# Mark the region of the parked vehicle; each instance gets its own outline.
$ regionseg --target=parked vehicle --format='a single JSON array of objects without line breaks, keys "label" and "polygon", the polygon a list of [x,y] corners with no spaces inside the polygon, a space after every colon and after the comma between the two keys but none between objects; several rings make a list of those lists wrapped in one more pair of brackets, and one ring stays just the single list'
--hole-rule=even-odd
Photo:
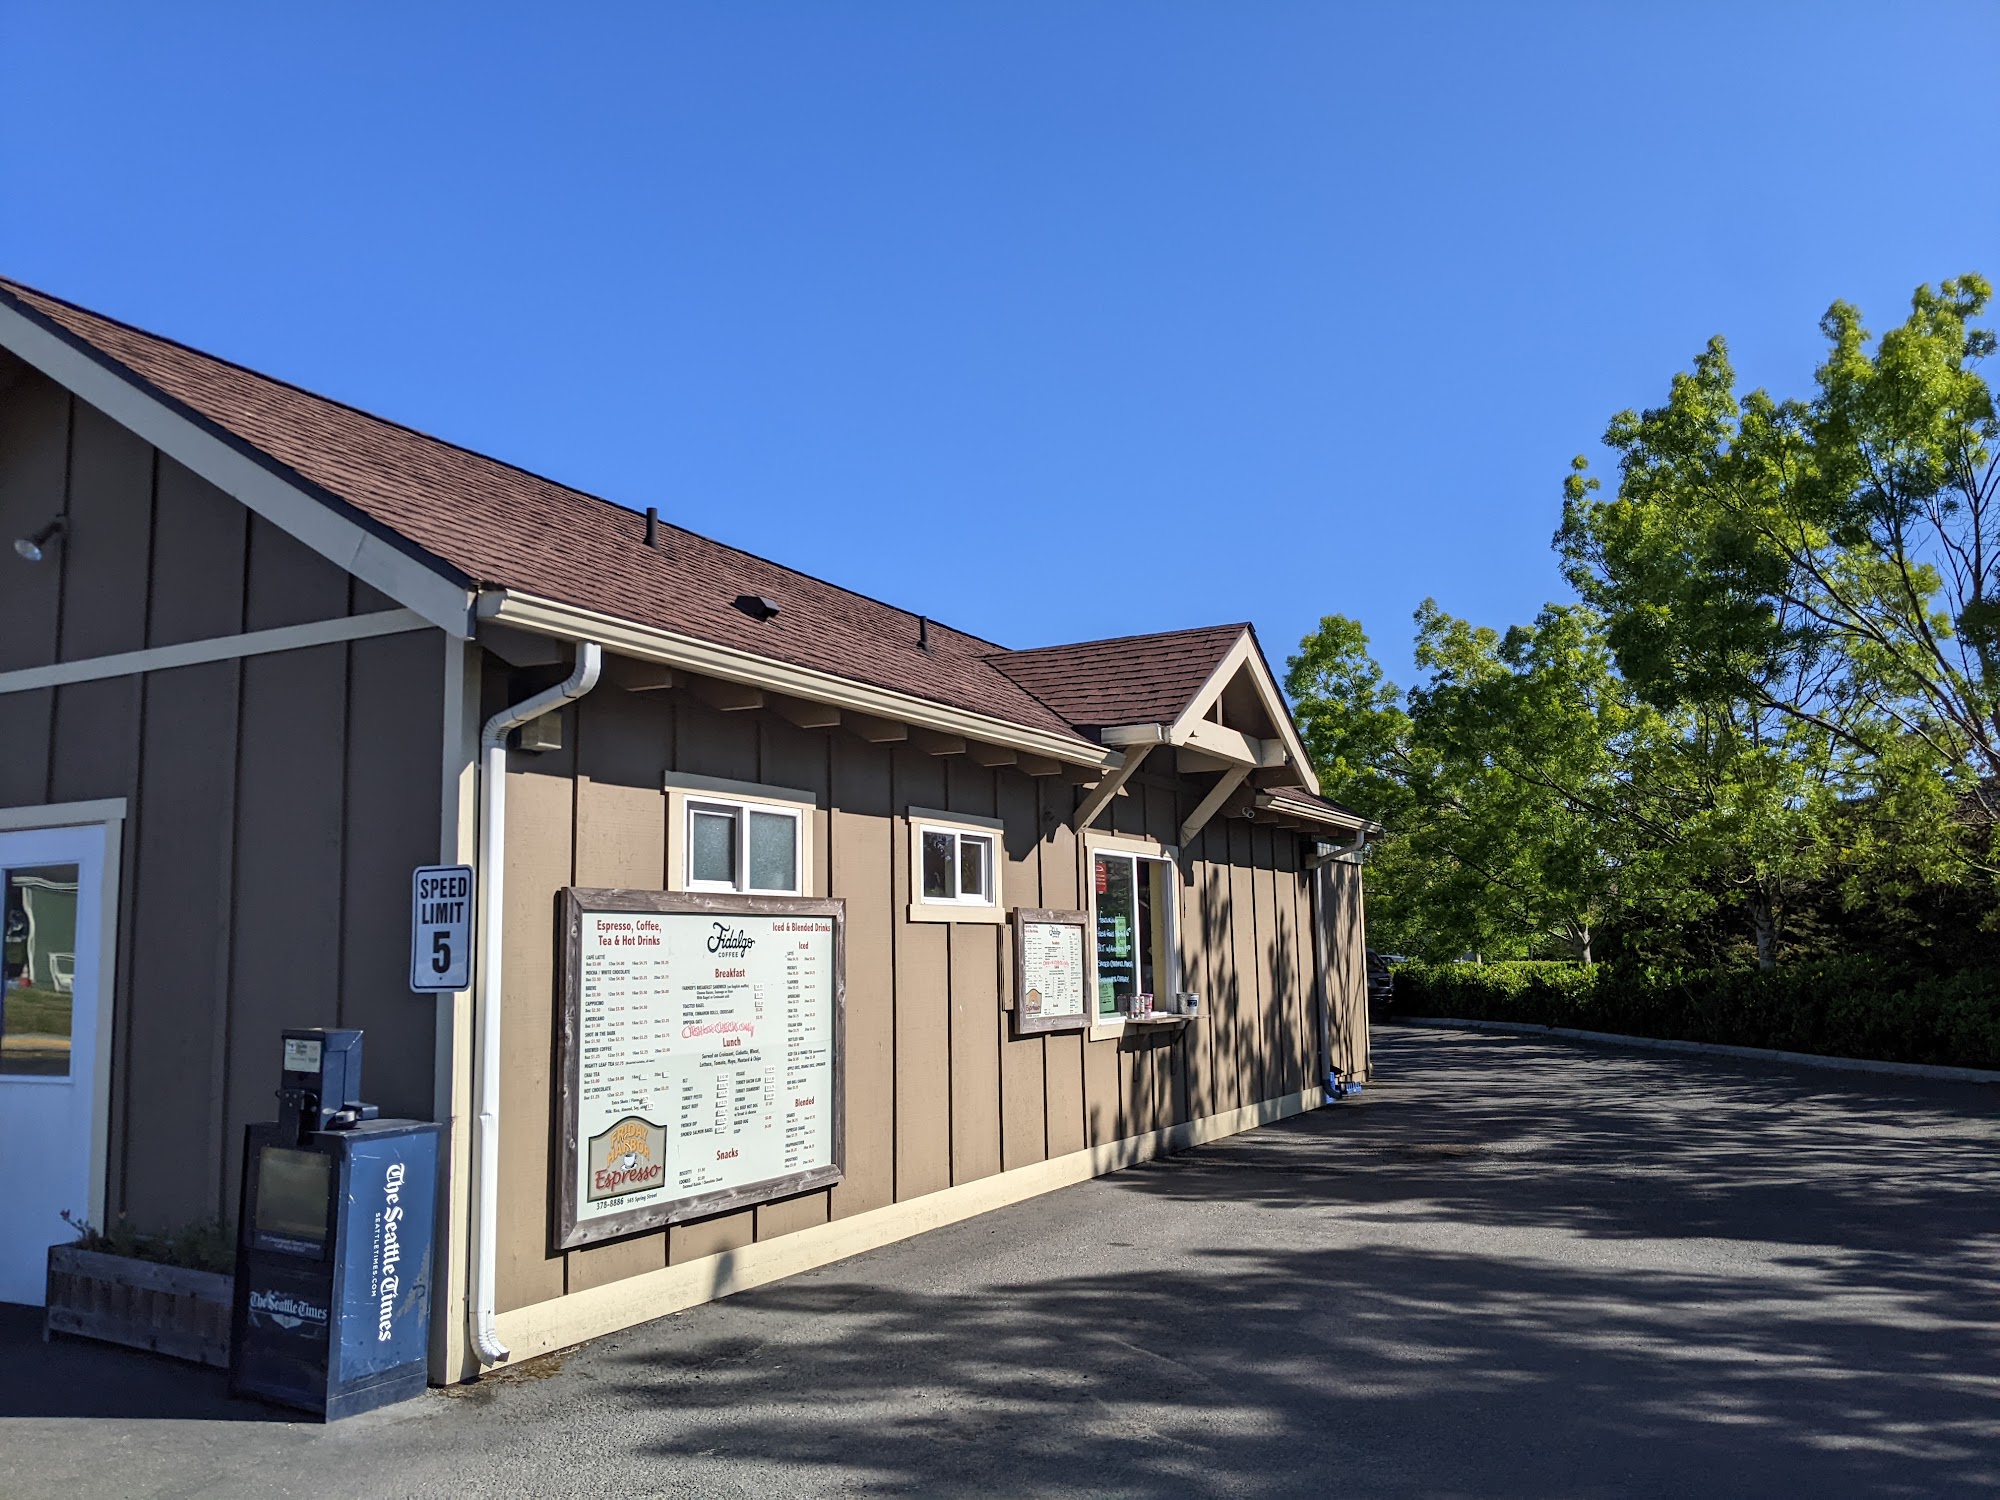
[{"label": "parked vehicle", "polygon": [[1369,949],[1366,953],[1367,995],[1371,1015],[1379,1015],[1389,1010],[1393,991],[1391,965],[1405,961],[1403,955],[1386,955]]}]

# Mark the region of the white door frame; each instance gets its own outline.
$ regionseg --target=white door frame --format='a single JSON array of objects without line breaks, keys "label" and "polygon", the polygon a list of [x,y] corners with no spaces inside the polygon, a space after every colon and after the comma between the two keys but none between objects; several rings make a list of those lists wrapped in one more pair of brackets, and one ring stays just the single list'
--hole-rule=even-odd
[{"label": "white door frame", "polygon": [[0,808],[0,833],[97,826],[104,830],[104,851],[101,863],[96,1042],[88,1085],[92,1092],[88,1217],[93,1227],[105,1226],[108,1166],[110,1084],[119,925],[122,834],[128,808],[123,798],[50,805]]}]

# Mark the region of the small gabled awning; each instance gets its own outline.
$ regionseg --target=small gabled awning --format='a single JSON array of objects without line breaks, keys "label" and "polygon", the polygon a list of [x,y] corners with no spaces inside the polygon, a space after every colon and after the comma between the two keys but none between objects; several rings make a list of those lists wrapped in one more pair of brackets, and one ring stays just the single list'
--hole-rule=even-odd
[{"label": "small gabled awning", "polygon": [[1086,828],[1145,760],[1163,748],[1172,751],[1177,772],[1215,777],[1206,794],[1179,831],[1185,845],[1225,805],[1256,815],[1257,807],[1240,799],[1275,786],[1299,786],[1316,797],[1317,780],[1270,668],[1248,623],[995,654],[994,666],[1103,745],[1122,751],[1123,760],[1079,806],[1072,823]]}]

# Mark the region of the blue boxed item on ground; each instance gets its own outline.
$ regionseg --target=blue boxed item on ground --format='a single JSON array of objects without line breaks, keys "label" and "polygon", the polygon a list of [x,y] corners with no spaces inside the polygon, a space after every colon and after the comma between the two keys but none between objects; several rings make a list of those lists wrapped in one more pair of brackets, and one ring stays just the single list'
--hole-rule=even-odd
[{"label": "blue boxed item on ground", "polygon": [[332,1420],[417,1395],[427,1384],[428,1321],[440,1128],[432,1122],[382,1119],[358,1101],[361,1035],[358,1031],[288,1031],[278,1122],[247,1127],[239,1231],[230,1377],[230,1391],[295,1407]]}]

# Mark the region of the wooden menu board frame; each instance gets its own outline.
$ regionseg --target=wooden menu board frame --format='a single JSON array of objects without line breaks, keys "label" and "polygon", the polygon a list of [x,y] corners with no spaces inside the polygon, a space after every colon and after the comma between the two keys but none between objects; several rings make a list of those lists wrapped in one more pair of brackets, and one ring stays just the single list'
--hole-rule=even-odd
[{"label": "wooden menu board frame", "polygon": [[[1076,1030],[1087,1031],[1093,1023],[1094,995],[1090,970],[1089,915],[1083,911],[1016,907],[1012,913],[1015,979],[1012,1006],[1016,1036]],[[1078,930],[1079,971],[1076,979],[1083,998],[1083,1009],[1074,1015],[1030,1015],[1026,998],[1031,987],[1025,929],[1031,924],[1072,927]]]},{"label": "wooden menu board frame", "polygon": [[[560,1251],[712,1216],[830,1186],[843,1179],[845,1159],[844,1040],[845,900],[608,889],[565,888],[562,892],[564,955],[559,1006],[557,1077],[560,1173],[555,1183],[554,1248]],[[581,1039],[583,920],[591,913],[633,913],[671,917],[764,916],[828,917],[832,920],[831,1072],[831,1163],[699,1195],[662,1201],[588,1220],[579,1219],[576,1190],[582,1168],[578,1085]]]}]

